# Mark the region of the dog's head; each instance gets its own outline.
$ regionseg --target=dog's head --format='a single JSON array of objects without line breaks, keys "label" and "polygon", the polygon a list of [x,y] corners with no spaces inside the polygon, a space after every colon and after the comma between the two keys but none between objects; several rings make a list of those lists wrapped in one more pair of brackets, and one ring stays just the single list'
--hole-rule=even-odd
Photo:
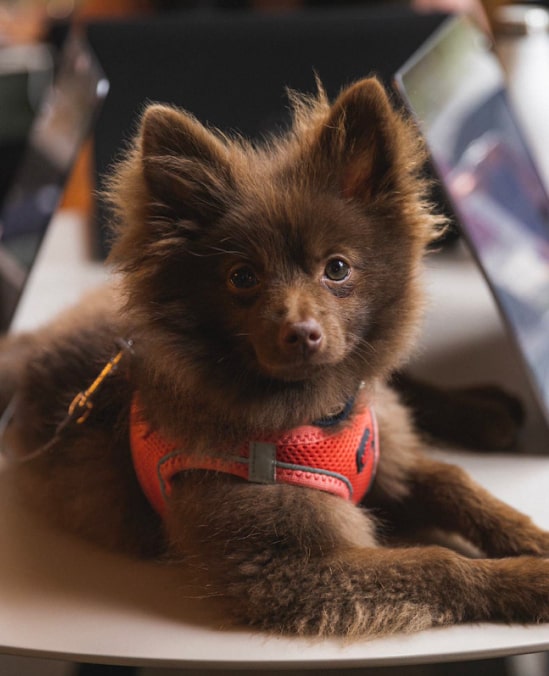
[{"label": "dog's head", "polygon": [[419,176],[424,154],[410,126],[393,109],[376,79],[366,79],[344,90],[331,107],[322,92],[315,99],[295,98],[293,129],[284,137],[255,147],[239,139],[230,139],[207,129],[189,114],[156,104],[145,111],[134,151],[112,180],[112,199],[119,219],[112,259],[123,274],[128,310],[136,331],[159,359],[168,360],[175,373],[179,363],[200,379],[202,389],[215,386],[241,402],[268,392],[294,391],[305,386],[350,393],[361,380],[376,379],[395,367],[410,348],[420,305],[416,276],[424,247],[433,238],[439,221],[429,213],[424,197],[425,185]]}]

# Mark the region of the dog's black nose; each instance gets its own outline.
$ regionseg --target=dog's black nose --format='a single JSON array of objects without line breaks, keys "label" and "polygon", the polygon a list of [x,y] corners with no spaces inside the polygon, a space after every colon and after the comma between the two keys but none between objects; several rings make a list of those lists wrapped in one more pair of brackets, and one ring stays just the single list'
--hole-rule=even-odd
[{"label": "dog's black nose", "polygon": [[280,346],[285,353],[301,353],[305,355],[309,355],[318,351],[323,340],[323,335],[321,326],[315,319],[307,319],[299,322],[289,322],[282,327],[279,335],[280,341]]}]

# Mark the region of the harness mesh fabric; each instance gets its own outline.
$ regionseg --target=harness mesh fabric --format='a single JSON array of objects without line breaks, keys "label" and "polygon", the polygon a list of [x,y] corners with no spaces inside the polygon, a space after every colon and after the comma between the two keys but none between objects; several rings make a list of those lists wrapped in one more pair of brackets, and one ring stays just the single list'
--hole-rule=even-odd
[{"label": "harness mesh fabric", "polygon": [[256,453],[268,453],[266,464],[269,475],[260,480],[266,483],[284,483],[326,491],[357,503],[361,501],[368,490],[375,475],[379,449],[376,419],[372,408],[364,408],[336,429],[306,425],[275,435],[269,435],[243,443],[236,448],[222,449],[215,455],[196,455],[187,448],[184,440],[177,441],[169,440],[150,428],[141,415],[137,397],[132,406],[130,438],[135,469],[142,488],[152,505],[161,514],[165,513],[166,503],[171,491],[171,480],[177,473],[194,469],[229,473],[249,481]]}]

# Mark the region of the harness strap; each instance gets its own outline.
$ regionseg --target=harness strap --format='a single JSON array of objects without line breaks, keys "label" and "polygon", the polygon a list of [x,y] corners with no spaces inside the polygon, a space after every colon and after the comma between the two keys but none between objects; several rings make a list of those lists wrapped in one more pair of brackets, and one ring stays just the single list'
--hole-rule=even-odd
[{"label": "harness strap", "polygon": [[134,398],[131,415],[130,438],[135,469],[143,491],[156,511],[164,516],[171,491],[171,481],[177,473],[192,470],[204,470],[226,473],[248,481],[266,484],[283,483],[322,490],[357,503],[361,501],[371,485],[375,475],[379,452],[377,424],[373,409],[366,408],[356,414],[338,432],[312,425],[306,425],[283,433],[244,443],[240,446],[215,455],[197,454],[187,448],[185,442],[167,440],[151,428],[142,417],[138,400]]}]

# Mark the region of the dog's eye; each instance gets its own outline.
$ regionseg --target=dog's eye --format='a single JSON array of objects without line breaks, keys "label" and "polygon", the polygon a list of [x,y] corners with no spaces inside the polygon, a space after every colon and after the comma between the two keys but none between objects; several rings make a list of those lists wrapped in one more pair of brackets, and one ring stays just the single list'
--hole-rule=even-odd
[{"label": "dog's eye", "polygon": [[326,278],[332,281],[340,282],[346,280],[349,276],[351,272],[351,267],[343,258],[334,258],[329,260],[325,268],[324,274]]},{"label": "dog's eye", "polygon": [[259,285],[259,280],[255,272],[251,266],[247,265],[237,265],[229,271],[228,279],[230,287],[238,291],[246,291],[252,289]]}]

